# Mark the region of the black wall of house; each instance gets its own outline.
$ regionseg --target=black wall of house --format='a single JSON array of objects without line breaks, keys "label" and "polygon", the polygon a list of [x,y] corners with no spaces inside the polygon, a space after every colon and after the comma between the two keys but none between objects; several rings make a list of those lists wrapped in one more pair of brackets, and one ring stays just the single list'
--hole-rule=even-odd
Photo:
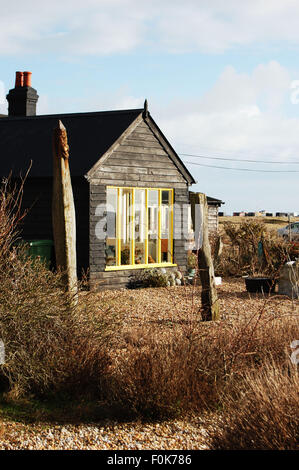
[{"label": "black wall of house", "polygon": [[[22,205],[23,209],[28,211],[20,227],[21,231],[20,235],[22,239],[26,240],[47,239],[53,239],[52,224],[52,178],[27,178],[24,186],[23,201]],[[78,275],[81,275],[82,269],[86,270],[89,265],[89,185],[84,177],[72,178],[72,183],[76,213],[77,261]]]}]

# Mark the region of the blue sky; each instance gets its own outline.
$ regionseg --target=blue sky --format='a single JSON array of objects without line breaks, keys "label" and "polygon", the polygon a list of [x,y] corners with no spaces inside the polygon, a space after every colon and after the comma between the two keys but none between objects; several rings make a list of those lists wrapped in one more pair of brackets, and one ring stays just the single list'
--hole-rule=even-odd
[{"label": "blue sky", "polygon": [[[198,182],[193,188],[225,201],[224,210],[228,213],[241,210],[299,211],[297,192],[299,173],[299,161],[299,102],[299,81],[299,30],[298,26],[299,4],[294,0],[253,0],[246,2],[235,0],[162,0],[84,0],[53,0],[49,3],[33,0],[8,2],[0,0],[0,112],[7,113],[5,94],[14,86],[15,70],[28,70],[32,72],[32,85],[39,93],[38,114],[92,111],[143,107],[144,98],[148,99],[151,114],[179,154],[201,155],[209,158],[182,156],[188,167]],[[240,171],[232,168],[260,169],[264,172]],[[231,169],[211,168],[201,164],[227,167]],[[238,162],[219,158],[243,160]],[[258,163],[262,161],[278,163]]]}]

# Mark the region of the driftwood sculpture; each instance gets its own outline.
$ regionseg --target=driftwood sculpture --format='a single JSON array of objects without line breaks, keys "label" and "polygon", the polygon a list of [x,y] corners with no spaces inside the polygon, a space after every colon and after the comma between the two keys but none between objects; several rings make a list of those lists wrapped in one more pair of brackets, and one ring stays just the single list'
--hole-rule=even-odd
[{"label": "driftwood sculpture", "polygon": [[[201,299],[202,301],[202,311],[203,309],[202,317],[204,321],[215,320],[219,320],[220,314],[219,302],[215,282],[214,268],[208,234],[208,208],[206,195],[202,193],[191,193],[190,196],[192,218],[196,236],[201,238],[198,247],[198,266],[202,287]],[[196,205],[201,208],[202,218],[201,230],[197,227],[198,221],[196,221]]]},{"label": "driftwood sculpture", "polygon": [[58,267],[63,271],[66,287],[71,296],[73,302],[77,303],[77,277],[76,254],[76,228],[75,211],[72,187],[69,166],[69,149],[66,129],[59,119],[58,127],[54,129],[53,142],[53,186],[52,209],[52,220],[57,269]]}]

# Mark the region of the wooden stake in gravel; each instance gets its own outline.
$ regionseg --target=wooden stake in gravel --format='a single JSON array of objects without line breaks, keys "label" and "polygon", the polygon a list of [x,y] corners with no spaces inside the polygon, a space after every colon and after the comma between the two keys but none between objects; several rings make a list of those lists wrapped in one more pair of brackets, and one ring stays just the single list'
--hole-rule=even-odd
[{"label": "wooden stake in gravel", "polygon": [[66,287],[72,298],[72,303],[77,304],[77,277],[76,254],[76,229],[75,210],[71,180],[69,166],[69,148],[67,138],[67,133],[63,124],[59,119],[58,127],[54,129],[53,140],[53,185],[52,208],[52,218],[54,241],[57,267],[61,268],[65,274],[65,281]]},{"label": "wooden stake in gravel", "polygon": [[198,246],[198,266],[202,287],[202,292],[201,296],[203,313],[202,314],[203,321],[219,320],[220,316],[220,307],[215,283],[214,268],[208,234],[208,208],[206,195],[202,193],[191,193],[190,195],[192,219],[195,230],[197,234],[195,210],[197,203],[202,209],[202,233],[198,233],[202,240],[201,246]]}]

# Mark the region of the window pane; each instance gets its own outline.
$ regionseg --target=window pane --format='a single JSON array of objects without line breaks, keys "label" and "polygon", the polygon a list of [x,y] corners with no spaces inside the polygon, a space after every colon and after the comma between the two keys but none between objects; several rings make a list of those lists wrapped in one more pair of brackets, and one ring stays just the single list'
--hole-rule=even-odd
[{"label": "window pane", "polygon": [[148,263],[157,263],[158,261],[158,214],[159,190],[148,190]]},{"label": "window pane", "polygon": [[161,208],[161,262],[171,262],[171,242],[172,244],[171,237],[171,192],[168,190],[163,190],[161,196],[162,203]]},{"label": "window pane", "polygon": [[106,253],[106,266],[115,266],[117,258],[117,244],[116,225],[117,203],[117,188],[107,188],[107,220]]},{"label": "window pane", "polygon": [[132,264],[131,242],[132,238],[132,189],[120,189],[120,210],[121,238],[121,265],[128,265]]},{"label": "window pane", "polygon": [[146,218],[145,195],[145,189],[135,189],[135,216],[134,220],[135,226],[135,264],[145,264],[145,245],[146,223]]}]

